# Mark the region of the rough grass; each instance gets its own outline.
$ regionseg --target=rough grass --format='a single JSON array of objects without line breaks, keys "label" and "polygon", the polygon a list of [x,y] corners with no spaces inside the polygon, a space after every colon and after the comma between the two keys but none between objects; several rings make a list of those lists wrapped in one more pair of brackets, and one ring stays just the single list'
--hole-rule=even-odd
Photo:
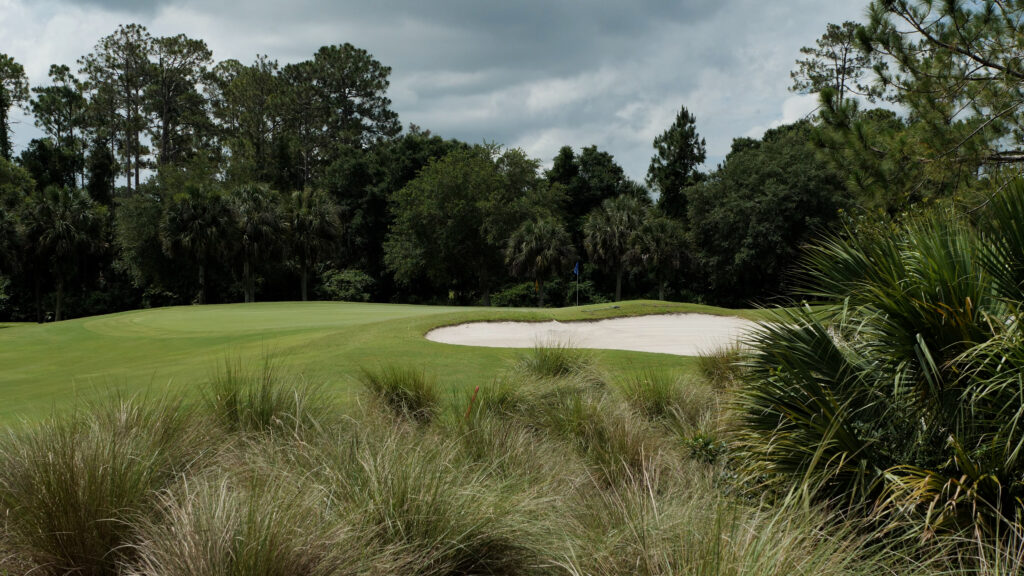
[{"label": "rough grass", "polygon": [[529,352],[521,354],[512,371],[540,378],[559,378],[570,377],[583,382],[603,383],[603,378],[597,368],[596,356],[593,351],[578,348],[567,342],[537,343]]},{"label": "rough grass", "polygon": [[[511,358],[508,372],[479,389],[409,401],[401,390],[423,386],[422,370],[378,370],[354,407],[320,395],[297,403],[274,391],[292,380],[260,365],[250,372],[221,368],[217,377],[232,400],[192,403],[134,400],[55,417],[42,426],[8,434],[0,444],[0,573],[236,576],[398,574],[431,576],[549,574],[679,574],[752,575],[1009,574],[1020,568],[1020,545],[965,539],[899,540],[870,522],[841,517],[803,497],[748,499],[732,484],[728,458],[696,458],[686,440],[701,434],[728,434],[728,421],[719,417],[720,396],[729,393],[675,374],[651,373],[610,386],[596,386],[572,373],[539,376],[521,373]],[[410,417],[430,405],[430,419]]]},{"label": "rough grass", "polygon": [[133,521],[151,509],[156,493],[202,462],[210,448],[211,422],[175,401],[132,399],[102,405],[72,416],[55,416],[43,425],[26,432],[11,432],[0,441],[0,503],[4,510],[6,538],[14,553],[37,566],[37,574],[117,574],[120,565],[132,558]]},{"label": "rough grass", "polygon": [[286,474],[265,471],[248,481],[238,481],[229,474],[210,475],[180,484],[160,494],[157,501],[160,512],[158,519],[144,518],[137,523],[135,551],[137,559],[127,574],[175,576],[215,576],[225,574],[257,574],[268,576],[308,575],[312,576],[337,574],[343,570],[355,573],[367,567],[352,536],[330,519],[319,503],[320,492]]},{"label": "rough grass", "polygon": [[364,369],[361,378],[363,385],[371,394],[375,400],[393,412],[396,416],[423,423],[428,422],[435,416],[439,399],[439,389],[436,379],[421,369],[407,367],[386,366],[376,369]]},{"label": "rough grass", "polygon": [[735,345],[702,354],[698,358],[697,369],[701,376],[714,387],[720,389],[732,388],[738,383],[743,371],[743,350],[739,345]]},{"label": "rough grass", "polygon": [[238,359],[226,359],[211,379],[205,390],[205,398],[208,409],[220,425],[231,432],[287,432],[299,434],[309,428],[318,426],[328,415],[329,406],[321,387],[312,385],[301,379],[282,377],[273,360],[266,357],[254,366],[246,366]]}]

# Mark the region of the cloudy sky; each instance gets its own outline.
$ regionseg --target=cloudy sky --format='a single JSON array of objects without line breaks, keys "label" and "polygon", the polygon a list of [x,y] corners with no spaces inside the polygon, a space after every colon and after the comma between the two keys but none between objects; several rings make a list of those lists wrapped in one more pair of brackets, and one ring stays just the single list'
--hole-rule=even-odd
[{"label": "cloudy sky", "polygon": [[[0,0],[0,49],[24,65],[32,85],[44,84],[50,63],[65,63],[75,68],[75,61],[121,23],[140,22],[156,36],[182,33],[205,40],[218,60],[233,58],[250,63],[260,53],[284,63],[308,59],[319,46],[349,42],[368,51],[392,69],[390,96],[403,124],[414,123],[443,136],[474,142],[492,141],[519,147],[548,163],[563,144],[578,148],[593,144],[612,153],[634,179],[643,180],[652,151],[652,139],[670,125],[682,105],[697,116],[698,131],[707,139],[709,167],[721,160],[736,136],[759,136],[766,128],[801,118],[815,108],[815,98],[789,93],[789,72],[801,46],[813,44],[828,23],[863,18],[866,0],[391,0]],[[38,133],[22,115],[13,140],[19,149]]]}]

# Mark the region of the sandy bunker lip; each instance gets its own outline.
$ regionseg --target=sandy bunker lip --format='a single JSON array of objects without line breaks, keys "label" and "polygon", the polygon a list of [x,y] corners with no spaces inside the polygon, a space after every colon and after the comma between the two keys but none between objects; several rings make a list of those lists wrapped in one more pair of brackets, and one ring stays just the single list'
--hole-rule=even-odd
[{"label": "sandy bunker lip", "polygon": [[458,345],[511,348],[531,348],[539,344],[559,344],[585,348],[610,349],[692,356],[710,352],[732,345],[748,331],[756,326],[755,322],[736,317],[701,314],[670,314],[606,319],[597,321],[563,322],[477,322],[439,328],[426,333],[427,340]]}]

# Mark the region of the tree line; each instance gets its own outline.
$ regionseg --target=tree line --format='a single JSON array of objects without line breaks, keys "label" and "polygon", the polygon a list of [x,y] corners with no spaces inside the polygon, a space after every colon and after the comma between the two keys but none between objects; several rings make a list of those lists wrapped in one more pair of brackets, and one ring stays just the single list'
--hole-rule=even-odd
[{"label": "tree line", "polygon": [[[351,44],[321,47],[309,60],[283,65],[263,55],[247,65],[235,60],[216,62],[204,41],[183,36],[153,37],[139,24],[121,25],[75,64],[51,65],[48,85],[30,87],[20,64],[8,55],[0,57],[0,319],[57,319],[137,307],[195,303],[314,298],[429,303],[443,302],[506,305],[562,305],[589,302],[645,297],[737,305],[789,294],[791,269],[803,245],[822,230],[844,228],[855,234],[860,223],[902,219],[937,202],[980,203],[1003,176],[1016,170],[1014,145],[1020,140],[1016,71],[1009,17],[1023,9],[989,2],[936,7],[924,2],[875,2],[867,22],[831,25],[795,65],[793,90],[820,94],[821,107],[812,118],[770,130],[760,139],[737,138],[722,164],[702,172],[707,153],[694,116],[684,107],[655,142],[646,182],[631,181],[610,154],[594,146],[562,147],[547,169],[518,149],[446,139],[418,126],[403,127],[387,96],[391,69]],[[15,156],[8,113],[15,105],[29,112],[42,133]]]}]

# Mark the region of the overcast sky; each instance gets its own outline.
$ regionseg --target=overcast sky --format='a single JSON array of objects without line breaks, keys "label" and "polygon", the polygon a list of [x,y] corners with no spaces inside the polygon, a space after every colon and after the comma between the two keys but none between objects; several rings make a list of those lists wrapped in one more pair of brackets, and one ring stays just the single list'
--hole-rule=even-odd
[{"label": "overcast sky", "polygon": [[[547,164],[562,145],[581,147],[593,144],[613,154],[631,177],[642,181],[652,154],[652,139],[668,127],[683,104],[696,116],[698,131],[707,141],[709,168],[720,162],[735,136],[760,136],[766,128],[799,119],[815,108],[815,98],[789,93],[789,74],[801,46],[813,45],[828,23],[862,18],[868,0],[622,0],[617,2],[589,0],[289,0],[0,0],[0,50],[24,65],[32,85],[45,84],[48,65],[62,62],[77,69],[76,60],[122,23],[140,22],[156,37],[181,33],[207,41],[217,60],[235,58],[247,63],[260,53],[284,63],[309,59],[319,46],[351,42],[392,68],[390,96],[404,126],[412,122],[437,134],[476,143],[491,141],[522,148]],[[29,119],[16,113],[15,146],[20,148],[39,134]]]}]

